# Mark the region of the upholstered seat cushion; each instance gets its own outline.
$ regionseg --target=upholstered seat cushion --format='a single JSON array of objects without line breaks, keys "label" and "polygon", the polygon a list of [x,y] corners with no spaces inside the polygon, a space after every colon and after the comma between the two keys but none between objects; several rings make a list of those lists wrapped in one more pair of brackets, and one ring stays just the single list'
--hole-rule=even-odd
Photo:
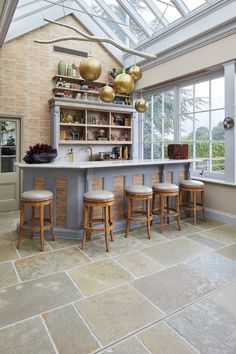
[{"label": "upholstered seat cushion", "polygon": [[154,191],[169,192],[178,192],[179,189],[177,185],[170,183],[158,183],[154,185],[153,184],[153,189]]},{"label": "upholstered seat cushion", "polygon": [[24,200],[32,201],[34,200],[39,201],[43,201],[53,197],[53,193],[51,191],[45,190],[28,190],[30,191],[26,191],[21,194],[21,199]]},{"label": "upholstered seat cushion", "polygon": [[182,181],[181,181],[180,185],[181,187],[190,188],[194,188],[192,189],[197,188],[195,189],[199,188],[203,188],[204,187],[204,183],[200,181],[194,180],[184,180]]},{"label": "upholstered seat cushion", "polygon": [[126,192],[130,194],[135,194],[139,195],[152,194],[152,188],[148,186],[142,185],[130,185],[132,186],[127,186],[125,189]]},{"label": "upholstered seat cushion", "polygon": [[92,191],[90,192],[86,192],[84,195],[84,199],[89,201],[89,200],[93,201],[92,200],[96,201],[111,200],[114,198],[114,194],[112,192],[108,191]]}]

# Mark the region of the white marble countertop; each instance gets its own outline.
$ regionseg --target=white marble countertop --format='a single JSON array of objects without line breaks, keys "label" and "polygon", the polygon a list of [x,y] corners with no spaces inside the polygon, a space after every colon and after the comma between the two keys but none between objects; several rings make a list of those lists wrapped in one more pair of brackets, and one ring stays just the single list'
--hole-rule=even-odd
[{"label": "white marble countertop", "polygon": [[190,159],[177,160],[171,159],[171,160],[167,159],[163,160],[113,160],[105,161],[107,160],[99,161],[76,162],[56,161],[52,163],[38,164],[27,164],[23,162],[19,163],[15,165],[22,169],[32,168],[41,169],[49,168],[49,169],[53,168],[60,169],[82,169],[103,168],[126,167],[138,166],[159,165],[166,165],[177,164],[190,163],[194,160]]}]

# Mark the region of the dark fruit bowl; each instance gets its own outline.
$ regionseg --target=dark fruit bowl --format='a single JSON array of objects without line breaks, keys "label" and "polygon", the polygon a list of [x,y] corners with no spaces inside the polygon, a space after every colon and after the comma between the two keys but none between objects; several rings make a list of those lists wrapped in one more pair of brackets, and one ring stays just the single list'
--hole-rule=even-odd
[{"label": "dark fruit bowl", "polygon": [[31,164],[49,163],[53,162],[57,156],[57,155],[56,151],[55,153],[43,153],[35,154],[31,156],[25,156],[24,159],[25,162]]}]

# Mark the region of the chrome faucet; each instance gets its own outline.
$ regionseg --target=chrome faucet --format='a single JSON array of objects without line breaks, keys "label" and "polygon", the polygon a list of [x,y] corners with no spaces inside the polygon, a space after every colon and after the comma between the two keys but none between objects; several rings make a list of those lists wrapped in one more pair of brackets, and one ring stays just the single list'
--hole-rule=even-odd
[{"label": "chrome faucet", "polygon": [[85,151],[86,153],[89,149],[90,154],[89,159],[89,161],[93,161],[93,154],[92,147],[91,146],[87,146],[85,147]]}]

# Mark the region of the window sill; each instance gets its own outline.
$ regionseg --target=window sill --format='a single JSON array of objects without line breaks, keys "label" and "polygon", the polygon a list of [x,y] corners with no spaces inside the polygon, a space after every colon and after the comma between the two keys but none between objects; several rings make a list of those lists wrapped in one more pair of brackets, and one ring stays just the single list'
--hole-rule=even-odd
[{"label": "window sill", "polygon": [[193,175],[195,176],[191,176],[191,179],[195,180],[199,180],[199,181],[211,183],[216,184],[224,185],[229,186],[236,187],[236,184],[234,183],[227,182],[223,179],[207,177],[199,176]]}]

